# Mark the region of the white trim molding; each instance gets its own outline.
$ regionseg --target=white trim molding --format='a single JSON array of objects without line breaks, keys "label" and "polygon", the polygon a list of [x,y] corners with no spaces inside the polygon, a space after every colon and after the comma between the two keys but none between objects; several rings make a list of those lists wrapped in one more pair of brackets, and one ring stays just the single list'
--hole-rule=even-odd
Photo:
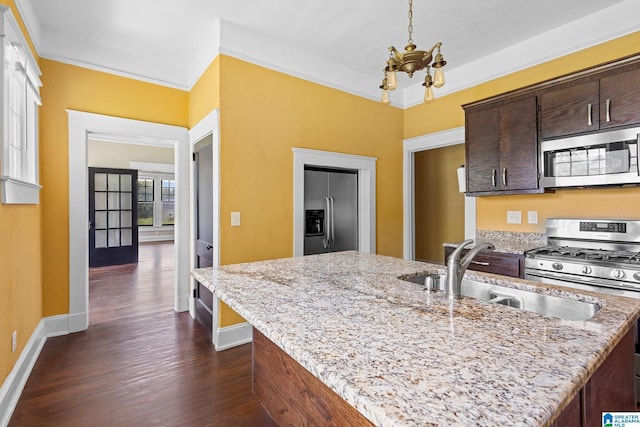
[{"label": "white trim molding", "polygon": [[0,182],[1,202],[4,204],[8,203],[17,204],[39,204],[39,192],[42,187],[41,185],[20,180],[15,179],[7,176],[0,176]]},{"label": "white trim molding", "polygon": [[46,340],[45,327],[45,323],[43,318],[39,323],[29,339],[10,373],[5,380],[0,390],[0,426],[7,426],[17,404],[21,394]]},{"label": "white trim molding", "polygon": [[358,170],[358,251],[376,254],[376,166],[377,158],[372,157],[299,148],[293,147],[294,157],[294,210],[293,214],[294,220],[294,231],[293,252],[296,257],[304,255],[304,165],[309,165],[325,167]]},{"label": "white trim molding", "polygon": [[[461,144],[465,143],[465,131],[464,126],[452,129],[403,140],[403,258],[410,260],[415,260],[415,204],[414,196],[415,190],[414,183],[415,175],[414,156],[415,152]],[[474,239],[476,232],[476,197],[465,197],[465,239]]]},{"label": "white trim molding", "polygon": [[216,351],[222,351],[234,347],[252,342],[252,325],[247,322],[241,323],[221,328],[214,330],[213,340]]},{"label": "white trim molding", "polygon": [[[195,151],[196,144],[210,135],[212,140],[213,169],[212,174],[213,180],[212,187],[213,193],[212,197],[213,203],[212,211],[213,215],[212,221],[214,253],[213,258],[213,268],[220,266],[220,135],[219,110],[215,109],[189,130],[189,141],[191,156]],[[215,349],[219,350],[230,347],[229,342],[239,342],[244,345],[243,338],[235,337],[233,333],[222,332],[223,328],[219,327],[218,317],[220,300],[214,293],[212,328],[212,339]],[[190,266],[195,267],[195,244],[196,228],[195,171],[194,162],[191,162],[190,176],[192,177],[190,187],[190,204],[192,211],[191,223],[190,256]],[[193,289],[195,289],[195,279],[191,278],[191,289],[188,304],[191,317],[196,318],[195,303],[193,296]],[[247,342],[251,342],[251,333]]]},{"label": "white trim molding", "polygon": [[53,337],[68,334],[68,322],[67,315],[60,315],[45,318],[40,321],[31,335],[14,366],[0,388],[0,426],[7,426],[18,402],[25,385],[48,337]]},{"label": "white trim molding", "polygon": [[102,115],[71,110],[67,110],[68,115],[69,137],[68,153],[69,159],[69,303],[68,332],[75,332],[87,329],[88,325],[88,252],[89,248],[88,235],[88,163],[87,159],[88,139],[96,135],[105,136],[127,143],[139,144],[141,143],[174,148],[176,181],[175,234],[175,295],[174,310],[179,311],[187,311],[190,278],[189,257],[189,189],[189,181],[190,159],[187,130],[181,127]]},{"label": "white trim molding", "polygon": [[[208,34],[192,59],[187,64],[177,64],[132,54],[125,54],[114,49],[106,48],[98,52],[83,40],[72,40],[45,33],[33,10],[29,0],[14,0],[37,50],[38,56],[74,65],[184,90],[191,90],[219,52],[271,69],[372,100],[378,101],[380,96],[378,75],[373,76],[345,68],[295,48],[248,31],[232,23],[218,20],[212,22]],[[636,0],[620,0],[606,8],[469,63],[447,71],[447,84],[436,92],[436,96],[441,97],[548,61],[640,30],[640,3]],[[423,103],[424,88],[418,83],[402,89],[402,96],[394,97],[392,105],[405,109]]]}]

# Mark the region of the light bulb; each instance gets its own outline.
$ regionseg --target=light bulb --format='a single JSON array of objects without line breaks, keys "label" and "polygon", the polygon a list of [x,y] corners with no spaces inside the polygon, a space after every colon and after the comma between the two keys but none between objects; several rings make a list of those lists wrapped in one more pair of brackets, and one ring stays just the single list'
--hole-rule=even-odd
[{"label": "light bulb", "polygon": [[444,86],[445,82],[444,72],[443,67],[436,67],[435,70],[433,84],[436,88],[440,88],[440,87]]},{"label": "light bulb", "polygon": [[387,75],[387,89],[390,90],[395,90],[397,87],[397,80],[396,71],[389,71]]},{"label": "light bulb", "polygon": [[382,93],[381,103],[384,105],[388,105],[390,104],[389,91],[385,89]]},{"label": "light bulb", "polygon": [[425,103],[431,103],[435,98],[433,91],[432,86],[427,86],[425,91],[424,100]]}]

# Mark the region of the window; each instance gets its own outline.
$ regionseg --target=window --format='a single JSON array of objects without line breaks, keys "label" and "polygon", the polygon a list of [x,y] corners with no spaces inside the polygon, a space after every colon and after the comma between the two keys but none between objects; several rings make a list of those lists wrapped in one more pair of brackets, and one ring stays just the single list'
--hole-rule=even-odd
[{"label": "window", "polygon": [[0,118],[0,127],[3,128],[0,140],[0,188],[2,203],[21,204],[39,204],[39,191],[41,187],[38,183],[38,107],[41,103],[38,89],[42,85],[39,77],[41,73],[29,49],[22,46],[27,46],[22,33],[15,31],[18,27],[12,14],[5,9],[1,18],[5,31],[4,42],[0,44],[0,54],[3,58],[2,82],[2,114]]},{"label": "window", "polygon": [[138,187],[138,226],[144,226],[153,227],[174,226],[175,185],[174,175],[145,172],[139,172]]},{"label": "window", "polygon": [[154,180],[152,179],[143,178],[138,180],[138,226],[154,226]]},{"label": "window", "polygon": [[162,205],[162,225],[174,225],[174,215],[175,193],[175,180],[161,180],[161,187],[162,195],[161,193]]}]

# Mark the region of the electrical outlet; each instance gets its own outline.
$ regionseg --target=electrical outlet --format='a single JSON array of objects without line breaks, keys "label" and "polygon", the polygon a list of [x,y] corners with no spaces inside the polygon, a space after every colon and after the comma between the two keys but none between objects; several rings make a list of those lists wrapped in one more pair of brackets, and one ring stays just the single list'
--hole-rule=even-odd
[{"label": "electrical outlet", "polygon": [[510,224],[521,224],[522,222],[521,215],[521,211],[507,211],[507,223]]},{"label": "electrical outlet", "polygon": [[12,335],[11,336],[11,352],[14,353],[16,352],[17,348],[17,331],[13,331]]},{"label": "electrical outlet", "polygon": [[240,212],[231,212],[231,226],[234,227],[240,226],[241,223],[240,218]]},{"label": "electrical outlet", "polygon": [[537,211],[528,211],[528,223],[531,224],[537,224],[538,222],[538,216]]}]

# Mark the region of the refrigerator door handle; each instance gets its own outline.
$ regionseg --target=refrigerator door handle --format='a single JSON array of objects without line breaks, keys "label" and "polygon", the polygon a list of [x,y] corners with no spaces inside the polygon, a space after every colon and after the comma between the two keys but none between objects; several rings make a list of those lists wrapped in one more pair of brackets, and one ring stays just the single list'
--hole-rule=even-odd
[{"label": "refrigerator door handle", "polygon": [[324,234],[322,238],[322,244],[325,249],[329,248],[331,243],[331,237],[330,230],[332,219],[330,212],[330,197],[325,197],[325,215]]},{"label": "refrigerator door handle", "polygon": [[334,214],[334,202],[333,198],[329,195],[330,207],[330,231],[331,235],[330,236],[330,248],[333,248],[335,244],[335,235]]}]

